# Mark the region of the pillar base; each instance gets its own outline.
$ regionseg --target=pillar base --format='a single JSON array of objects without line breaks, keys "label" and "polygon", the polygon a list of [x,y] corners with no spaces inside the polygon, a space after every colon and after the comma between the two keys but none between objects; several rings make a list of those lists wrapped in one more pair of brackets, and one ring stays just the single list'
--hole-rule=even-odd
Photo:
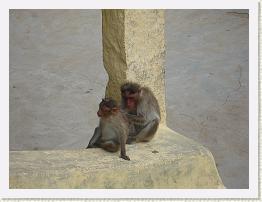
[{"label": "pillar base", "polygon": [[205,148],[197,143],[187,138],[176,133],[165,126],[159,128],[155,138],[150,143],[139,143],[131,145],[127,145],[127,153],[132,161],[127,161],[119,158],[119,153],[112,153],[106,152],[101,149],[89,149],[60,151],[56,150],[50,151],[10,151],[10,188],[17,188],[21,189],[34,188],[34,189],[49,188],[73,189],[78,188],[123,188],[127,189],[138,188],[185,188],[189,189],[196,188],[225,188],[217,171],[212,154]]}]

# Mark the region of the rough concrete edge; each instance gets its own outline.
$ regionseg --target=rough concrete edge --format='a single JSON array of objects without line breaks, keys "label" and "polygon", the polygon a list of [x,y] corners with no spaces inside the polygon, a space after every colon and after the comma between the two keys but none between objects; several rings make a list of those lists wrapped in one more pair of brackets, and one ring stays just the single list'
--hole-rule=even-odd
[{"label": "rough concrete edge", "polygon": [[212,153],[211,152],[208,148],[202,145],[196,141],[183,135],[182,135],[179,133],[171,129],[167,126],[163,125],[159,126],[162,127],[162,128],[170,131],[171,132],[176,134],[190,142],[192,142],[194,144],[199,145],[199,147],[201,147],[205,152],[208,157],[209,155],[210,161],[211,163],[212,161],[212,164],[216,171],[216,175],[218,176],[218,179],[221,185],[222,186],[218,188],[225,189],[226,189],[226,188],[223,182],[221,177],[220,176],[217,168],[215,162],[215,160]]},{"label": "rough concrete edge", "polygon": [[[162,125],[161,128],[162,130],[167,131],[167,135],[169,132],[172,136],[172,132],[175,135],[179,136],[182,139],[186,140],[186,142],[193,144],[191,145],[195,145],[200,148],[199,152],[201,152],[197,155],[203,156],[204,155],[207,162],[209,162],[208,164],[210,168],[216,177],[217,179],[217,185],[216,189],[224,189],[226,188],[223,183],[216,167],[214,159],[212,153],[205,147],[195,141],[180,134],[174,131],[167,127]],[[14,175],[12,180],[10,175],[9,174],[9,178],[11,181],[15,179],[16,178]],[[11,189],[13,187],[14,189],[19,188],[19,186],[17,187],[9,185]],[[122,169],[118,167],[117,169]],[[31,151],[27,151],[25,152],[29,152]],[[16,152],[17,151],[13,152],[16,153]],[[103,167],[102,171],[104,169]],[[45,187],[46,186],[42,187],[45,188]],[[62,151],[64,150],[59,150]],[[66,151],[68,151],[67,149]],[[20,150],[19,152],[21,152]],[[74,176],[73,174],[72,176]],[[23,186],[22,188],[24,188]],[[23,151],[22,152],[23,154]]]}]

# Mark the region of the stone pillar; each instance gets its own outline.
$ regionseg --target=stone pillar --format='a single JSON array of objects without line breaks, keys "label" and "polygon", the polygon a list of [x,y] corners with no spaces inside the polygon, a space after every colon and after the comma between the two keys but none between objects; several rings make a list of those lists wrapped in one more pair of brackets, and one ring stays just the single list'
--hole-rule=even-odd
[{"label": "stone pillar", "polygon": [[166,124],[165,97],[165,77],[164,62],[165,52],[164,29],[164,10],[128,10],[102,10],[103,38],[103,57],[104,65],[109,77],[108,84],[106,90],[106,95],[120,101],[120,85],[127,81],[132,81],[148,87],[153,91],[159,103],[161,111],[162,123]]}]

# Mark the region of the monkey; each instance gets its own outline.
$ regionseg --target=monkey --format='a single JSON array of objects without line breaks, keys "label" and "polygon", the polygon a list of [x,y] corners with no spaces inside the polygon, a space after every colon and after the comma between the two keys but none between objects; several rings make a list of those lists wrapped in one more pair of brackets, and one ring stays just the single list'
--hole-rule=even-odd
[{"label": "monkey", "polygon": [[103,98],[99,105],[99,108],[97,114],[99,118],[100,116],[99,126],[95,128],[94,134],[89,143],[87,148],[96,148],[98,147],[110,152],[116,152],[120,149],[120,158],[127,160],[131,160],[126,154],[126,143],[129,131],[128,121],[124,114],[120,112],[120,109],[115,100],[108,98]]},{"label": "monkey", "polygon": [[121,111],[125,114],[129,121],[129,133],[127,141],[127,144],[132,144],[136,142],[147,142],[151,140],[154,136],[158,128],[161,118],[160,114],[160,110],[158,102],[153,93],[148,87],[142,87],[138,84],[133,82],[128,82],[121,85],[120,89],[121,93]]}]

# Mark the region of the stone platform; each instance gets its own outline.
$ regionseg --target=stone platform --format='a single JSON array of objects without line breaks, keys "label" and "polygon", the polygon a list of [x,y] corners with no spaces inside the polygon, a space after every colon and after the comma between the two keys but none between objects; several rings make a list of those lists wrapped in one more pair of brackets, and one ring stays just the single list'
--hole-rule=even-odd
[{"label": "stone platform", "polygon": [[158,131],[155,138],[150,143],[140,143],[132,145],[127,145],[127,153],[132,161],[126,161],[120,158],[118,153],[110,153],[106,152],[101,149],[62,150],[40,151],[10,151],[10,188],[17,188],[21,189],[32,188],[66,188],[70,189],[81,188],[159,188],[224,188],[223,184],[218,173],[212,154],[207,149],[195,142],[173,131],[166,127],[162,126]]}]

